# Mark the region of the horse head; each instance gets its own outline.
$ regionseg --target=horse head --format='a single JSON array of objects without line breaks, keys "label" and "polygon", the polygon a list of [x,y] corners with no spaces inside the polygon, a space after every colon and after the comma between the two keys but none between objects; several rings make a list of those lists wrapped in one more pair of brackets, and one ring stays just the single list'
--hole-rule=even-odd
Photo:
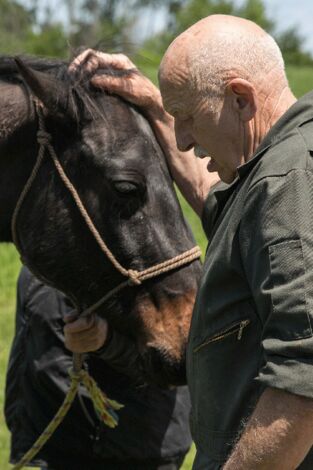
[{"label": "horse head", "polygon": [[[74,83],[65,66],[41,72],[19,61],[19,73],[31,94],[43,107],[45,126],[51,137],[51,144],[67,176],[75,188],[95,227],[118,263],[126,269],[139,272],[181,254],[195,245],[192,234],[183,217],[163,154],[148,123],[138,110],[118,97],[93,89],[85,76]],[[20,208],[16,222],[16,230],[21,253],[30,269],[41,279],[65,293],[72,301],[80,313],[125,280],[123,275],[101,249],[88,228],[71,194],[61,180],[51,159],[46,154]],[[183,375],[185,349],[200,270],[199,260],[134,286],[128,285],[97,309],[97,313],[106,318],[111,326],[134,341],[141,355],[146,378],[161,383],[179,383]],[[38,151],[36,136],[38,121],[32,104],[24,93],[24,106],[28,106],[31,124],[26,120],[27,135],[19,129],[17,146],[19,155],[14,161],[20,163],[23,134],[30,156],[26,163],[28,170],[34,163],[34,157]]]}]

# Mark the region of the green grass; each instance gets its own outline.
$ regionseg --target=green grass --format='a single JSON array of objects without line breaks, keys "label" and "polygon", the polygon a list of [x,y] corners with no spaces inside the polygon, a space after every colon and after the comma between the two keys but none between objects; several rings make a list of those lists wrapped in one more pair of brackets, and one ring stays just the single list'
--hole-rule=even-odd
[{"label": "green grass", "polygon": [[[9,470],[8,460],[9,450],[9,434],[5,425],[2,411],[3,405],[5,373],[8,356],[14,328],[15,290],[16,281],[20,265],[19,259],[13,246],[4,244],[0,245],[0,373],[0,460],[0,470]],[[287,67],[287,72],[291,87],[297,96],[301,96],[313,87],[313,68],[305,67]],[[205,236],[202,231],[200,221],[194,213],[180,197],[185,214],[190,223],[198,243],[204,252],[206,244]],[[187,457],[183,469],[190,470],[194,456],[194,447]],[[156,68],[149,66],[149,76],[155,79],[156,75]]]},{"label": "green grass", "polygon": [[3,410],[4,392],[5,374],[11,340],[13,336],[14,326],[14,317],[16,281],[20,265],[19,259],[15,249],[12,245],[2,244],[0,247],[0,404],[1,408],[0,413],[0,468],[3,470],[8,470],[9,436],[6,427],[4,423]]},{"label": "green grass", "polygon": [[287,75],[291,89],[297,97],[303,96],[304,94],[313,89],[313,67],[305,66],[307,67],[287,66],[286,69]]}]

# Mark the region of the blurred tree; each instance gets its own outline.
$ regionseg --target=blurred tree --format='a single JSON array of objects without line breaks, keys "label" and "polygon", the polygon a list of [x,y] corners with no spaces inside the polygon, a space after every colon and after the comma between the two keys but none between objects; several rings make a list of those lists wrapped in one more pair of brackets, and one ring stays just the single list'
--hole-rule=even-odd
[{"label": "blurred tree", "polygon": [[268,17],[266,11],[265,6],[262,0],[247,0],[240,8],[236,10],[236,15],[250,20],[256,23],[261,27],[268,32],[272,34],[274,32],[275,22]]},{"label": "blurred tree", "polygon": [[69,56],[68,38],[66,34],[62,25],[57,23],[45,23],[40,26],[40,31],[35,33],[31,32],[28,36],[24,49],[26,53],[44,56],[58,57],[65,58]]},{"label": "blurred tree", "polygon": [[16,1],[12,0],[0,0],[0,9],[1,13],[0,18],[0,52],[5,53],[12,53],[20,49],[23,49],[28,36],[31,32],[35,16],[34,11],[25,8]]},{"label": "blurred tree", "polygon": [[215,13],[228,14],[236,14],[236,11],[233,0],[184,0],[180,1],[176,1],[168,2],[168,18],[165,30],[146,41],[142,53],[146,56],[150,56],[149,50],[154,53],[153,61],[159,61],[168,46],[177,35],[202,18]]},{"label": "blurred tree", "polygon": [[[210,15],[218,13],[221,14],[236,14],[236,10],[234,6],[234,2],[231,0],[192,0],[183,5],[176,10],[176,20],[175,35],[183,31],[200,19]],[[195,22],[195,17],[197,19]]]},{"label": "blurred tree", "polygon": [[[307,65],[313,64],[313,60],[310,54],[305,51],[303,46],[304,42],[303,38],[298,32],[296,28],[292,28],[280,34],[276,33],[276,22],[268,17],[263,0],[246,0],[239,8],[233,0],[187,0],[175,1],[176,0],[166,2],[168,9],[168,20],[164,31],[151,38],[146,41],[142,50],[143,55],[150,56],[149,51],[152,51],[152,61],[158,62],[170,43],[177,35],[202,18],[212,14],[230,14],[246,18],[255,22],[275,37],[283,53],[286,63]],[[158,5],[158,0],[154,2]]]},{"label": "blurred tree", "polygon": [[[247,18],[257,23],[276,37],[287,63],[302,65],[311,65],[313,61],[311,55],[304,50],[304,40],[295,27],[281,33],[276,33],[276,26],[274,21],[268,17],[263,0],[245,0],[239,8],[234,0],[62,0],[67,9],[67,19],[61,23],[54,20],[52,12],[49,6],[42,13],[42,1],[36,0],[28,0],[28,8],[22,0],[0,0],[0,53],[29,53],[62,57],[68,56],[69,45],[74,49],[82,45],[93,47],[97,46],[110,51],[123,51],[131,55],[139,46],[135,28],[138,24],[138,18],[142,15],[150,14],[152,25],[155,12],[162,8],[166,17],[166,23],[163,31],[147,40],[140,52],[142,57],[147,63],[149,58],[151,69],[159,62],[161,56],[175,36],[203,17],[216,13],[231,14]],[[37,15],[40,2],[41,14]]]},{"label": "blurred tree", "polygon": [[21,54],[25,53],[32,54],[56,56],[66,56],[68,47],[67,44],[67,38],[61,25],[52,23],[48,20],[51,16],[48,10],[45,16],[47,20],[40,24],[37,17],[37,12],[38,2],[34,0],[29,8],[27,8],[15,0],[0,0],[0,9],[1,13],[0,20],[0,53],[11,54]]},{"label": "blurred tree", "polygon": [[71,36],[70,40],[72,47],[77,47],[83,44],[87,46],[95,46],[102,42],[104,46],[112,50],[119,44],[125,44],[129,42],[130,38],[130,32],[133,20],[131,5],[133,2],[130,0],[84,0],[80,5],[79,15],[76,15],[76,19],[74,23],[74,31]]},{"label": "blurred tree", "polygon": [[313,61],[312,57],[309,53],[304,50],[304,39],[297,30],[296,27],[291,27],[293,28],[288,29],[277,35],[276,34],[276,39],[282,51],[284,56],[285,62],[289,64],[300,65],[313,65]]},{"label": "blurred tree", "polygon": [[123,50],[129,52],[137,46],[133,43],[133,28],[144,9],[162,6],[167,6],[173,2],[173,0],[64,0],[68,7],[69,12],[73,11],[73,3],[75,2],[78,13],[73,21],[71,40],[72,46],[76,47],[82,44],[93,46],[97,45],[110,50]]}]

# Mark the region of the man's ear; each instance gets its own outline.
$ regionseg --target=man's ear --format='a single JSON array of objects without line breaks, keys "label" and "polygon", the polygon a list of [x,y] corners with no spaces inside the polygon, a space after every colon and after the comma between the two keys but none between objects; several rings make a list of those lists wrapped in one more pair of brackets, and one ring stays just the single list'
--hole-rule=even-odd
[{"label": "man's ear", "polygon": [[255,89],[251,83],[244,79],[239,78],[235,78],[230,81],[227,86],[228,92],[232,95],[234,102],[235,107],[242,121],[247,122],[251,120],[255,116],[257,109],[257,102]]}]

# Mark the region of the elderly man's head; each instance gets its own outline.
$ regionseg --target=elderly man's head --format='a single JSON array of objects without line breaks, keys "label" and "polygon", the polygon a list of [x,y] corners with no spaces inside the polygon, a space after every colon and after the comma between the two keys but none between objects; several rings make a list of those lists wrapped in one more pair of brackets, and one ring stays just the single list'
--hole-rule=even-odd
[{"label": "elderly man's head", "polygon": [[269,129],[294,100],[287,83],[282,55],[274,39],[254,23],[240,18],[222,15],[212,15],[198,22],[178,37],[169,47],[162,61],[159,73],[160,86],[165,108],[175,119],[175,128],[178,147],[183,151],[195,147],[201,147],[211,158],[209,170],[218,172],[224,181],[229,182],[234,179],[237,167],[249,159]]}]

